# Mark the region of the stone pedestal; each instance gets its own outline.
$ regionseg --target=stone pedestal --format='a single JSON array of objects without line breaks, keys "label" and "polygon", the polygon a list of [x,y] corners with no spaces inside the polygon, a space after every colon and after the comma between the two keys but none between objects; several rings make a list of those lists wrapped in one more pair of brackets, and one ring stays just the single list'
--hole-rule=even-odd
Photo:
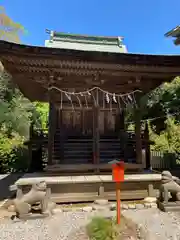
[{"label": "stone pedestal", "polygon": [[180,212],[180,201],[172,202],[165,203],[158,201],[157,204],[158,204],[158,208],[163,211],[166,212]]}]

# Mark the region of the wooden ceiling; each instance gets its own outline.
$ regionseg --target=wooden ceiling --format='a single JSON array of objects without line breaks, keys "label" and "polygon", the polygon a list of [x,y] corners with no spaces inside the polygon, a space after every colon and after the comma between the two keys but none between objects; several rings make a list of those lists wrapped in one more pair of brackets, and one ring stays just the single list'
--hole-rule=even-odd
[{"label": "wooden ceiling", "polygon": [[[103,89],[113,93],[127,93],[136,90],[141,90],[144,94],[159,86],[161,84],[166,81],[170,81],[175,77],[180,75],[180,56],[168,56],[148,55],[132,54],[97,52],[92,52],[73,50],[59,49],[21,45],[0,41],[0,60],[5,68],[12,76],[13,81],[17,84],[24,95],[33,101],[48,101],[48,87],[53,85],[61,89],[79,91],[88,90],[94,86],[98,86]],[[59,93],[55,90],[54,94],[58,97]]]}]

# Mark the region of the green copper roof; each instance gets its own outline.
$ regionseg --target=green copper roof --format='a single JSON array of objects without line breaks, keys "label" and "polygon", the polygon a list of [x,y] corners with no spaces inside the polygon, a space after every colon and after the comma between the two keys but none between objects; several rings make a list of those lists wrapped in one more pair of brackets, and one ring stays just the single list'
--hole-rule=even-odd
[{"label": "green copper roof", "polygon": [[103,52],[126,53],[127,51],[126,46],[122,43],[123,38],[121,37],[115,37],[95,36],[90,36],[73,34],[50,31],[50,40],[46,40],[45,42],[45,46],[48,47],[59,48],[66,49],[70,49],[88,51],[98,51]]},{"label": "green copper roof", "polygon": [[165,34],[166,37],[172,37],[176,38],[174,41],[175,45],[180,45],[180,26],[177,26],[177,27],[173,29]]}]

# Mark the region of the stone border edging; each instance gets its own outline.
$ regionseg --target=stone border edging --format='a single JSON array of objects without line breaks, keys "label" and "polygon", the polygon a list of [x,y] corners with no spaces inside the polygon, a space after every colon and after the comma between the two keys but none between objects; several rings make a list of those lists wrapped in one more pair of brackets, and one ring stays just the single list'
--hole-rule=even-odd
[{"label": "stone border edging", "polygon": [[[116,204],[114,203],[115,204],[110,204],[102,206],[96,204],[88,205],[90,206],[80,207],[68,207],[60,208],[57,210],[65,212],[78,211],[84,212],[101,211],[115,211],[116,209]],[[124,210],[139,210],[147,208],[157,208],[157,204],[155,203],[128,203],[123,204],[125,203],[121,204],[121,209]]]}]

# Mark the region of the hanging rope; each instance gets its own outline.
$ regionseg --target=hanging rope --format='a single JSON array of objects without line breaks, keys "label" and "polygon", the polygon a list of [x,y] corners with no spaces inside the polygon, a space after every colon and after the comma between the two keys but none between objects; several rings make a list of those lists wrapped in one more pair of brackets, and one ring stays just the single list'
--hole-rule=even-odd
[{"label": "hanging rope", "polygon": [[58,88],[54,86],[52,86],[48,88],[49,91],[54,89],[59,91],[65,94],[72,95],[81,95],[88,94],[94,91],[94,90],[98,90],[104,93],[105,94],[107,94],[111,96],[121,97],[130,95],[134,94],[138,92],[143,92],[140,90],[136,90],[128,93],[122,94],[112,93],[104,90],[99,87],[94,87],[88,90],[80,92],[69,92]]},{"label": "hanging rope", "polygon": [[[99,104],[99,91],[102,92],[107,104],[109,104],[109,108],[111,112],[112,111],[113,105],[113,103],[118,104],[119,109],[121,106],[121,102],[120,104],[121,100],[126,106],[130,104],[134,105],[136,102],[132,100],[135,100],[135,96],[134,96],[136,92],[141,92],[140,90],[136,90],[132,92],[124,94],[122,94],[112,93],[104,90],[99,87],[94,87],[85,91],[77,92],[71,92],[60,89],[54,86],[50,86],[48,89],[48,91],[50,91],[54,89],[60,92],[61,94],[61,98],[60,107],[62,110],[63,98],[63,93],[70,102],[72,106],[73,111],[75,111],[75,107],[74,107],[72,98],[74,95],[77,99],[80,107],[82,107],[83,106],[80,98],[83,97],[85,98],[85,104],[87,109],[88,107],[88,96],[90,96],[93,100],[95,106],[98,106]],[[103,108],[105,107],[105,103],[103,99]],[[96,98],[94,95],[96,91],[97,95]]]},{"label": "hanging rope", "polygon": [[[141,122],[151,121],[155,121],[154,120],[163,118],[168,117],[179,115],[180,115],[180,111],[170,114],[168,114],[156,117],[153,118],[149,118],[141,120]],[[126,123],[129,123],[127,124],[136,123],[134,121],[130,121]]]}]

